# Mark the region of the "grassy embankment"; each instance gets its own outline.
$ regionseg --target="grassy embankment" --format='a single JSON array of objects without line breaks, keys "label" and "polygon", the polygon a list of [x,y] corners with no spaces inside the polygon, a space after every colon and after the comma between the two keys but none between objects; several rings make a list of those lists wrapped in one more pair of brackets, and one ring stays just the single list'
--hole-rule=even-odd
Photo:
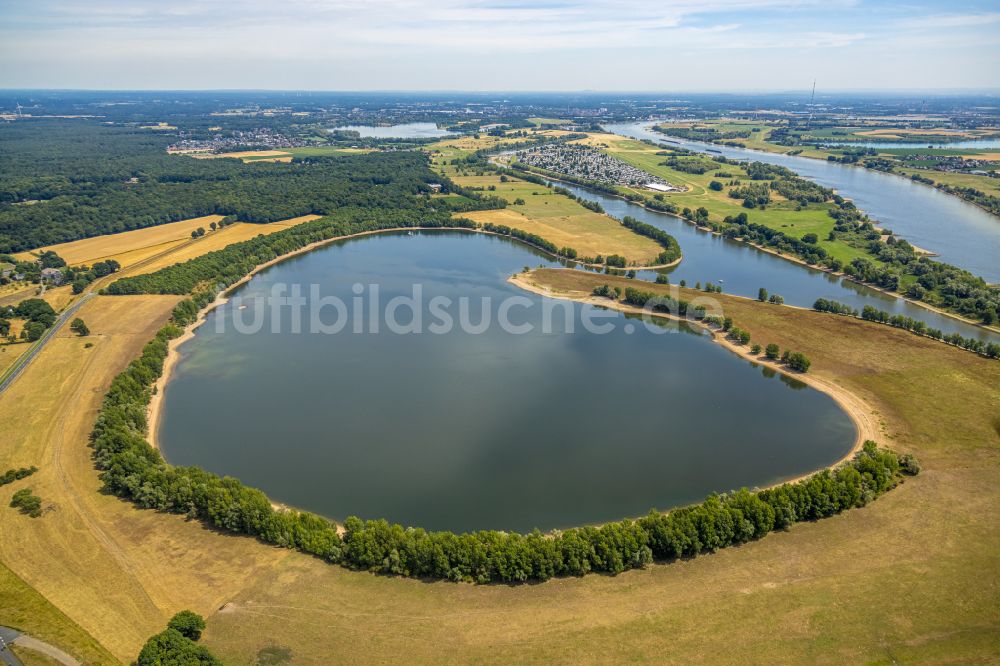
[{"label": "grassy embankment", "polygon": [[[32,636],[63,648],[84,663],[107,663],[113,660],[113,656],[79,626],[35,590],[29,586],[4,565],[0,563],[0,625],[12,627]],[[14,650],[26,664],[48,663],[45,656],[19,647]]]},{"label": "grassy embankment", "polygon": [[[477,173],[477,169],[453,165],[451,161],[466,157],[477,150],[493,146],[500,142],[518,141],[515,137],[503,138],[483,136],[479,139],[468,137],[436,143],[428,146],[434,170],[464,187],[484,189],[483,194],[501,197],[509,204],[503,209],[471,212],[459,214],[481,223],[488,222],[505,225],[535,234],[561,247],[572,247],[583,257],[605,256],[616,254],[625,257],[631,265],[654,265],[662,247],[654,241],[631,231],[606,215],[589,210],[576,201],[549,188],[512,177],[503,182],[498,174],[487,172]],[[558,136],[565,133],[553,132],[545,134]]]},{"label": "grassy embankment", "polygon": [[[21,484],[31,485],[52,509],[36,520],[7,509],[0,511],[0,560],[122,661],[133,659],[141,642],[178,609],[188,607],[210,616],[204,641],[228,662],[240,663],[288,650],[297,663],[318,663],[334,655],[343,660],[427,663],[450,659],[495,662],[609,661],[676,662],[789,661],[870,661],[984,658],[998,650],[998,591],[993,574],[1000,566],[1000,542],[991,511],[1000,498],[995,480],[1000,469],[1000,364],[894,329],[846,318],[715,295],[735,321],[759,340],[802,351],[813,360],[812,372],[865,400],[885,430],[882,443],[919,456],[925,472],[872,505],[714,555],[608,578],[596,576],[517,587],[434,584],[355,573],[245,538],[218,534],[177,517],[142,511],[102,493],[86,445],[96,408],[109,382],[162,323],[176,298],[168,297],[97,297],[81,313],[94,332],[95,347],[87,351],[82,340],[61,334],[0,402],[0,457],[14,465],[39,465],[36,476],[0,490],[3,505]],[[572,295],[588,294],[597,283],[632,284],[622,279],[573,271],[541,271],[532,275],[537,285]],[[29,631],[53,637],[59,622],[43,618]]]}]

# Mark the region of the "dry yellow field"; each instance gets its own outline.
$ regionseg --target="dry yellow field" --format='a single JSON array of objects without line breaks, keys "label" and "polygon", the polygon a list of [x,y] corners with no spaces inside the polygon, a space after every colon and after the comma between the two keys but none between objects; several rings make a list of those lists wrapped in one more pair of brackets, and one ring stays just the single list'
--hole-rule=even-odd
[{"label": "dry yellow field", "polygon": [[131,268],[119,272],[118,277],[149,273],[223,248],[231,244],[251,239],[259,235],[267,235],[322,217],[317,215],[308,215],[266,224],[258,224],[237,222],[217,231],[209,233],[200,238],[176,245],[137,264],[133,264]]},{"label": "dry yellow field", "polygon": [[524,215],[514,208],[467,212],[456,215],[484,223],[502,224],[536,234],[560,247],[571,247],[577,250],[581,256],[592,257],[599,255],[617,254],[649,265],[655,261],[655,256],[663,249],[649,239],[632,232],[606,217],[589,211],[576,215],[563,215],[547,217]]},{"label": "dry yellow field", "polygon": [[58,312],[65,308],[74,298],[71,285],[63,285],[63,286],[48,288],[42,293],[41,297],[47,302]]},{"label": "dry yellow field", "polygon": [[18,259],[29,260],[42,251],[54,251],[71,265],[89,264],[109,259],[115,259],[124,267],[150,256],[142,252],[152,252],[154,248],[161,250],[168,248],[158,246],[191,239],[191,233],[200,227],[208,230],[210,224],[221,220],[224,216],[216,215],[206,216],[119,233],[93,237],[45,247],[15,255]]},{"label": "dry yellow field", "polygon": [[[0,345],[0,376],[24,353],[32,346],[27,343],[6,344]],[[15,327],[13,320],[11,330],[15,336],[19,333],[20,327]]]},{"label": "dry yellow field", "polygon": [[[187,606],[207,615],[246,586],[252,578],[287,555],[285,551],[263,547],[248,539],[226,537],[179,518],[140,510],[102,493],[86,441],[100,402],[112,378],[135,356],[167,318],[179,298],[171,296],[95,297],[80,312],[93,334],[81,339],[64,330],[57,335],[0,400],[0,457],[6,466],[39,466],[38,474],[0,489],[0,561],[125,663],[130,662],[148,635],[160,631],[171,614]],[[22,487],[30,487],[44,500],[45,514],[35,520],[5,507],[12,493]],[[26,617],[19,626],[45,640],[46,626],[31,627],[32,617]],[[6,608],[0,608],[0,624],[4,623]]]},{"label": "dry yellow field", "polygon": [[193,156],[199,159],[232,158],[240,159],[245,162],[252,161],[283,162],[288,163],[292,161],[292,155],[287,152],[279,150],[263,150],[261,151],[241,151],[226,153],[221,153],[199,154]]},{"label": "dry yellow field", "polygon": [[[50,246],[18,255],[18,258],[31,259],[31,253],[47,250],[54,250],[71,265],[88,264],[109,259],[117,260],[122,267],[121,275],[150,272],[262,234],[266,235],[321,217],[317,215],[307,215],[267,224],[234,223],[197,239],[191,239],[191,232],[199,228],[209,229],[210,223],[220,221],[223,216],[213,215],[116,234],[101,236]],[[16,302],[33,294],[32,288],[5,295],[0,294],[0,305],[7,301]],[[69,296],[57,290],[48,290],[56,292],[51,296],[53,307],[68,302]],[[68,291],[69,287],[59,287]]]},{"label": "dry yellow field", "polygon": [[963,155],[963,159],[975,159],[989,161],[1000,161],[1000,152],[992,152],[988,153],[984,153]]},{"label": "dry yellow field", "polygon": [[585,138],[572,141],[569,143],[597,147],[604,147],[613,146],[617,144],[635,140],[620,135],[590,132]]},{"label": "dry yellow field", "polygon": [[0,293],[0,307],[12,305],[15,305],[26,298],[35,297],[38,295],[39,287],[33,284],[25,286],[20,284],[11,284],[9,285],[4,285]]}]

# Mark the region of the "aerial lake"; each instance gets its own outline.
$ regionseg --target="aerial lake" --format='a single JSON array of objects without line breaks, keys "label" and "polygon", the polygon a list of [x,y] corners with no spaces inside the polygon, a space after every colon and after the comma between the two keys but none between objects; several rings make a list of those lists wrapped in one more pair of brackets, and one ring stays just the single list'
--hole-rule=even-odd
[{"label": "aerial lake", "polygon": [[[507,239],[471,233],[441,231],[385,234],[341,241],[270,267],[236,290],[230,302],[212,311],[193,339],[185,342],[165,395],[157,440],[170,463],[198,466],[263,489],[273,500],[339,519],[354,515],[435,529],[548,529],[608,521],[698,501],[713,492],[772,484],[830,465],[849,452],[857,433],[853,424],[830,396],[744,360],[712,342],[706,333],[678,322],[650,324],[590,305],[545,298],[519,289],[505,280],[525,266],[557,265],[529,248]],[[382,306],[420,286],[424,304],[437,297],[468,298],[468,322],[490,321],[477,332],[462,326],[436,334],[424,320],[424,333],[400,334],[371,323],[371,285],[378,285]],[[364,332],[355,333],[352,323],[336,334],[292,332],[292,309],[257,308],[277,286],[301,284],[308,312],[323,298],[338,297],[353,309],[364,293]],[[262,311],[260,331],[238,332],[233,319]],[[499,325],[505,302],[519,298],[508,319],[532,330],[513,332]],[[598,315],[611,332],[586,331],[584,319]]]},{"label": "aerial lake", "polygon": [[451,133],[446,130],[441,129],[433,122],[419,122],[385,126],[376,126],[354,125],[337,127],[330,131],[340,130],[357,131],[364,138],[437,138],[447,136]]}]

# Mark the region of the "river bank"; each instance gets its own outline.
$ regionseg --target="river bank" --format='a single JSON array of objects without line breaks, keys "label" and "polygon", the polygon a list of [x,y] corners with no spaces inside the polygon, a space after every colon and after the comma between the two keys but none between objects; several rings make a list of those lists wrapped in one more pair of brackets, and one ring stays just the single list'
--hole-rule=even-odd
[{"label": "river bank", "polygon": [[[990,333],[1000,335],[1000,327],[986,325],[979,321],[970,319],[958,314],[927,303],[909,298],[901,293],[888,290],[881,287],[860,281],[841,271],[837,271],[825,266],[810,264],[798,257],[738,238],[729,238],[734,241],[795,264],[852,282],[890,297],[932,312],[948,319],[965,324]],[[700,230],[718,237],[726,237],[721,232],[699,225],[695,221],[676,213],[667,212],[649,206],[645,198],[639,201],[633,200],[620,193],[613,194],[601,191],[599,195],[623,201],[628,204],[634,205],[652,213],[668,216],[682,221]],[[595,194],[586,186],[554,176],[548,173],[540,173],[529,169],[529,173]],[[929,250],[914,247],[918,250],[933,256]]]},{"label": "river bank", "polygon": [[[933,187],[916,187],[919,183],[898,175],[865,168],[845,168],[852,165],[778,152],[769,152],[753,148],[678,139],[675,145],[697,152],[712,148],[728,159],[766,162],[785,167],[818,184],[838,191],[883,226],[893,229],[898,236],[921,248],[932,250],[939,255],[942,261],[983,277],[988,283],[999,283],[1000,277],[995,259],[1000,252],[1000,229],[995,216],[964,200]],[[607,125],[606,130],[630,138],[666,145],[664,135],[651,129],[648,121]]]}]

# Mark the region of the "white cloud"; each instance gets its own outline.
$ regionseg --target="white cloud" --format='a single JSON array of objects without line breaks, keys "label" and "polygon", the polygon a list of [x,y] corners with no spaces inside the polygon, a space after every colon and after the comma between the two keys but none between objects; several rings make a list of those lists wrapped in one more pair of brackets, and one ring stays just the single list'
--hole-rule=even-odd
[{"label": "white cloud", "polygon": [[939,14],[905,19],[898,22],[898,27],[911,30],[941,30],[950,28],[979,27],[1000,22],[1000,12],[990,12],[986,13],[954,14]]}]

